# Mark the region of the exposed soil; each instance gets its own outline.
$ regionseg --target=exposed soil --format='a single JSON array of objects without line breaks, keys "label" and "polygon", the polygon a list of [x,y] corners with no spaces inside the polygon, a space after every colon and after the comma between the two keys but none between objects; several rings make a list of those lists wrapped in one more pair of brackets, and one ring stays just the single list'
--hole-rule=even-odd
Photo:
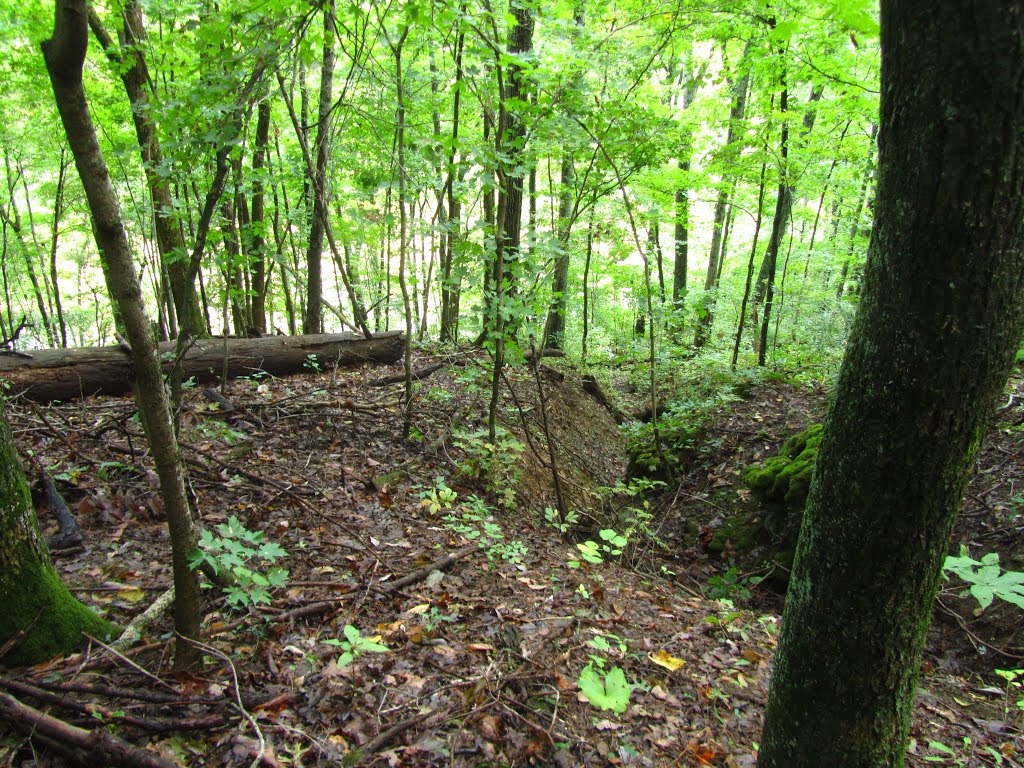
[{"label": "exposed soil", "polygon": [[[22,692],[18,697],[86,728],[104,727],[188,766],[408,766],[753,765],[782,598],[764,586],[708,580],[728,572],[729,558],[705,552],[706,534],[732,506],[755,503],[739,482],[740,467],[777,449],[784,438],[822,416],[824,393],[768,383],[723,412],[678,486],[649,499],[652,527],[668,548],[643,540],[607,562],[570,567],[581,551],[543,516],[556,506],[536,380],[529,372],[510,373],[503,400],[502,422],[523,445],[521,461],[483,483],[471,471],[494,460],[484,443],[487,386],[482,362],[463,358],[421,381],[410,440],[401,439],[401,385],[373,385],[397,369],[368,366],[275,380],[235,381],[222,393],[243,412],[229,420],[196,391],[188,393],[180,427],[199,519],[209,529],[233,516],[287,549],[288,582],[267,605],[240,612],[210,591],[204,623],[208,662],[200,674],[171,674],[170,618],[164,617],[122,658],[94,643],[85,654],[7,673],[0,688],[15,681],[60,691],[60,706]],[[166,530],[144,444],[130,399],[98,399],[47,408],[14,403],[7,409],[19,446],[54,474],[85,531],[86,548],[59,554],[56,565],[80,598],[124,625],[170,585]],[[1020,612],[994,606],[977,619],[953,586],[941,598],[914,717],[909,765],[1022,765],[1021,712],[991,670],[1021,668]],[[587,538],[613,520],[629,521],[625,498],[597,490],[624,477],[624,443],[609,414],[581,388],[578,374],[560,361],[547,361],[539,374],[565,496]],[[985,447],[957,533],[975,555],[996,549],[1007,567],[1024,567],[1019,558],[1020,409],[1016,395],[1000,413],[1000,425]],[[582,698],[576,681],[592,658],[623,670],[632,690],[626,711],[600,710]],[[0,738],[0,766],[54,765],[53,759],[8,730]],[[339,668],[347,624],[390,648],[388,653],[367,652]],[[458,496],[451,509],[422,503],[440,476]],[[460,557],[440,571],[429,566],[452,552]]]}]

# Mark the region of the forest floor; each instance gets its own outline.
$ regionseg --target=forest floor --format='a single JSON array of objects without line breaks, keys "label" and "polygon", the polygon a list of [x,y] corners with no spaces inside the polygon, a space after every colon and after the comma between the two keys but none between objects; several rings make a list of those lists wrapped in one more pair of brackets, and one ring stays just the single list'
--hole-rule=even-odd
[{"label": "forest floor", "polygon": [[[522,368],[504,381],[502,412],[508,435],[486,449],[487,374],[483,360],[458,357],[420,382],[409,439],[402,439],[401,384],[383,383],[398,367],[370,366],[232,382],[221,392],[239,411],[227,416],[197,390],[189,390],[181,417],[182,442],[198,519],[209,531],[236,519],[286,549],[287,582],[260,606],[233,610],[215,589],[206,593],[205,668],[189,676],[171,671],[170,617],[164,616],[125,654],[114,654],[97,641],[85,653],[0,675],[0,687],[72,723],[104,729],[187,766],[754,766],[782,598],[704,547],[708,534],[734,506],[754,504],[738,477],[746,462],[771,455],[787,436],[822,417],[824,392],[766,380],[752,387],[747,398],[722,406],[677,483],[641,498],[610,491],[626,473],[625,443],[618,426],[569,365],[546,358],[537,378]],[[47,468],[84,528],[85,548],[56,553],[56,565],[77,596],[123,626],[171,585],[166,531],[153,473],[131,399],[99,398],[51,407],[11,402],[8,415],[31,477]],[[1021,693],[993,671],[1024,668],[1019,610],[994,605],[978,618],[952,584],[940,597],[915,709],[908,765],[1017,766],[1024,764]],[[956,535],[975,555],[1000,550],[1004,566],[1019,569],[1022,496],[1024,392],[1019,380],[983,450]],[[52,756],[0,725],[0,766],[60,765]],[[555,507],[545,414],[568,508],[581,511],[576,538],[563,537],[547,507]],[[600,538],[599,529],[639,523],[654,534],[634,537],[624,547]],[[598,542],[589,563],[575,544],[587,538]],[[446,361],[423,354],[415,367]],[[475,476],[480,468],[491,469],[486,485]],[[618,668],[631,688],[624,700]],[[45,527],[53,516],[39,509]]]}]

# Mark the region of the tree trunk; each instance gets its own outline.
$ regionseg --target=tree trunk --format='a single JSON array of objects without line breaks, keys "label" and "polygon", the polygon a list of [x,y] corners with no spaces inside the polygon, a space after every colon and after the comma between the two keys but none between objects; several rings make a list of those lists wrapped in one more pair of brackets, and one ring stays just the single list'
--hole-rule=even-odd
[{"label": "tree trunk", "polygon": [[129,0],[122,13],[123,26],[121,47],[117,49],[94,11],[90,11],[89,20],[93,33],[120,76],[130,103],[133,120],[153,208],[155,232],[160,256],[167,268],[179,326],[193,336],[205,335],[207,328],[196,291],[188,288],[188,263],[182,233],[174,214],[175,209],[168,178],[161,174],[163,161],[161,145],[150,112],[148,95],[150,76],[144,56],[146,36],[141,10],[136,0]]},{"label": "tree trunk", "polygon": [[922,649],[952,527],[987,421],[1006,381],[1024,326],[1024,114],[1024,16],[1019,5],[986,0],[972,3],[969,14],[954,0],[917,4],[881,0],[881,109],[875,222],[859,307],[823,434],[789,587],[758,764],[761,768],[819,766],[867,768],[903,765]]},{"label": "tree trunk", "polygon": [[564,338],[566,323],[568,279],[570,258],[569,245],[572,228],[573,204],[575,197],[575,165],[571,152],[565,150],[561,163],[557,232],[559,251],[555,259],[552,281],[552,299],[547,318],[544,336],[546,348],[564,349]]},{"label": "tree trunk", "polygon": [[403,301],[406,335],[403,362],[405,378],[402,437],[408,439],[412,429],[413,391],[412,361],[413,327],[412,309],[407,277],[409,244],[408,240],[406,154],[405,125],[405,96],[402,63],[402,50],[410,29],[409,25],[405,25],[397,42],[390,43],[396,66],[396,94],[397,110],[396,121],[397,129],[396,136],[398,181],[399,231],[399,280]]},{"label": "tree trunk", "polygon": [[750,296],[757,248],[763,214],[763,207],[765,188],[766,162],[762,162],[760,174],[759,191],[753,240],[748,264],[743,296],[741,302],[730,367],[735,368],[737,364],[740,345],[745,322],[746,310]]},{"label": "tree trunk", "polygon": [[[464,172],[464,165],[459,158],[459,138],[461,95],[463,76],[463,54],[465,34],[460,26],[456,43],[455,58],[456,73],[453,88],[451,146],[448,158],[448,166],[445,188],[447,196],[447,228],[441,262],[441,279],[440,340],[444,342],[457,342],[461,281],[461,277],[455,263],[457,246],[462,242],[461,200],[456,193],[455,180],[461,180]],[[460,13],[466,12],[464,2]]]},{"label": "tree trunk", "polygon": [[[725,242],[726,214],[729,207],[729,200],[735,185],[731,179],[722,183],[716,201],[708,266],[705,279],[705,295],[702,306],[698,312],[698,321],[693,344],[697,349],[704,346],[713,326],[716,303],[716,293],[725,252]],[[747,61],[751,45],[749,41],[745,47],[738,67],[743,73],[733,86],[733,95],[723,161],[727,162],[740,153],[735,144],[740,125],[745,115],[750,76],[747,67]]]},{"label": "tree trunk", "polygon": [[60,224],[64,209],[64,197],[67,174],[67,169],[70,164],[66,157],[66,150],[62,145],[57,188],[54,203],[52,232],[51,233],[50,262],[51,279],[61,347],[65,349],[68,345],[68,332],[59,285],[58,262],[58,248]]},{"label": "tree trunk", "polygon": [[3,663],[12,665],[35,664],[59,654],[74,652],[84,645],[83,632],[99,637],[111,636],[115,628],[79,602],[64,586],[52,565],[35,516],[28,486],[15,449],[8,423],[0,405],[0,602],[4,607],[0,614],[0,646],[21,632],[27,633],[3,659]]},{"label": "tree trunk", "polygon": [[523,197],[522,166],[526,140],[526,125],[520,112],[526,97],[522,68],[517,57],[532,50],[534,25],[534,18],[531,9],[513,5],[510,12],[515,18],[515,25],[510,29],[508,51],[513,62],[504,67],[505,81],[502,85],[499,120],[496,133],[499,162],[499,189],[495,238],[496,244],[492,278],[494,304],[493,309],[494,366],[492,371],[491,394],[488,412],[488,434],[492,444],[496,441],[497,419],[501,373],[504,364],[506,299],[506,263],[513,263],[518,257],[521,244],[521,225]]},{"label": "tree trunk", "polygon": [[[841,299],[846,289],[846,279],[853,258],[857,235],[864,227],[862,220],[864,208],[869,199],[869,190],[875,174],[874,160],[877,132],[877,125],[872,125],[870,136],[871,140],[868,151],[868,156],[858,197],[851,219],[848,250],[842,264],[840,274],[835,291],[836,298]],[[835,227],[838,229],[838,218]]]},{"label": "tree trunk", "polygon": [[329,0],[324,7],[324,40],[316,146],[316,157],[312,183],[313,210],[310,222],[310,233],[307,248],[307,301],[303,325],[303,334],[313,334],[322,332],[322,288],[321,265],[326,222],[328,214],[327,199],[327,169],[330,151],[330,129],[333,86],[335,30],[335,0]]},{"label": "tree trunk", "polygon": [[89,205],[96,244],[103,258],[108,289],[121,315],[132,350],[137,386],[136,395],[146,437],[154,458],[170,532],[175,596],[176,666],[181,669],[193,666],[200,658],[198,651],[187,639],[199,636],[200,612],[199,585],[195,574],[188,566],[187,555],[198,543],[185,492],[184,475],[156,350],[118,203],[88,109],[82,79],[88,36],[86,0],[57,0],[53,36],[41,45],[61,119]]},{"label": "tree trunk", "polygon": [[251,300],[251,319],[252,331],[264,335],[267,331],[267,318],[266,311],[268,274],[266,251],[266,237],[267,227],[265,211],[265,190],[271,108],[269,98],[265,98],[258,106],[257,121],[252,162],[252,196],[249,229],[244,238],[248,245],[252,295]]}]

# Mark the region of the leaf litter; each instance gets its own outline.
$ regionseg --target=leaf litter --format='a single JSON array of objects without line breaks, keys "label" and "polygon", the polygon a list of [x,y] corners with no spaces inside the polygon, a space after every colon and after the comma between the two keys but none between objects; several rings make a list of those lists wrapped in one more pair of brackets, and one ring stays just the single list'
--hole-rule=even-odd
[{"label": "leaf litter", "polygon": [[[706,599],[702,584],[726,567],[683,522],[713,515],[723,493],[747,504],[737,471],[821,415],[822,393],[766,382],[746,401],[722,411],[707,439],[709,447],[670,490],[647,496],[664,549],[643,541],[600,563],[580,562],[577,542],[600,539],[592,490],[621,481],[625,471],[624,444],[613,418],[583,388],[571,366],[544,363],[541,378],[561,478],[580,533],[564,537],[543,510],[555,504],[535,376],[508,372],[502,405],[506,446],[484,446],[486,408],[481,361],[464,355],[419,384],[411,440],[401,440],[401,385],[374,386],[397,369],[366,365],[292,377],[231,381],[222,391],[243,417],[222,416],[195,390],[189,390],[178,417],[196,519],[210,531],[234,518],[287,551],[288,583],[272,592],[271,603],[234,611],[214,591],[206,592],[204,622],[205,666],[190,676],[173,675],[169,616],[148,629],[141,643],[120,656],[95,643],[83,654],[3,674],[0,686],[39,706],[84,728],[105,727],[187,766],[520,766],[754,766],[781,600],[763,588],[745,605]],[[56,565],[78,597],[123,626],[170,585],[168,540],[140,427],[130,399],[98,398],[44,408],[13,402],[8,413],[19,445],[53,474],[85,533],[85,547],[57,554]],[[1006,648],[1020,649],[1018,632],[960,607],[936,613],[914,718],[908,765],[1021,765],[1021,714],[998,679],[965,662],[965,632],[1001,638]],[[1016,431],[998,429],[984,450],[959,533],[997,544],[1007,539],[1015,477],[1022,461]],[[23,738],[0,735],[0,765],[37,765]],[[424,505],[423,495],[444,485],[456,495],[452,505]],[[36,698],[52,691],[83,705],[78,710]],[[514,440],[522,447],[511,465],[494,460]],[[1021,417],[1013,398],[1000,421]],[[489,467],[489,482],[464,471]],[[948,590],[941,601],[961,600]]]}]

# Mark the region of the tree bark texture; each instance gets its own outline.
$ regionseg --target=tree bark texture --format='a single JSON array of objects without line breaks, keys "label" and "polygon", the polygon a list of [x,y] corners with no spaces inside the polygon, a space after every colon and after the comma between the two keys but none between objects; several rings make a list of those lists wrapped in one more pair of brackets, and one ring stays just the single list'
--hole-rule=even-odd
[{"label": "tree bark texture", "polygon": [[824,432],[790,583],[758,762],[759,768],[827,766],[869,768],[903,765],[921,653],[953,523],[986,422],[1008,376],[1024,324],[1024,3],[987,0],[965,4],[951,0],[920,4],[883,0],[881,7],[881,120],[875,221],[859,307]]},{"label": "tree bark texture", "polygon": [[[352,333],[227,339],[225,362],[225,340],[219,337],[196,340],[189,345],[181,362],[183,378],[195,377],[200,383],[217,380],[227,364],[228,375],[235,377],[251,375],[260,371],[277,376],[290,375],[308,369],[311,355],[321,368],[371,361],[390,364],[401,356],[403,340],[400,331],[373,335],[371,339]],[[131,358],[118,346],[35,351],[30,358],[13,355],[0,355],[0,378],[11,383],[10,391],[36,401],[69,400],[96,394],[117,395],[129,392],[135,373]],[[158,350],[164,373],[171,371],[176,342],[160,343]]]},{"label": "tree bark texture", "polygon": [[76,651],[84,645],[83,631],[98,637],[106,637],[114,633],[115,628],[78,601],[64,586],[52,565],[33,510],[29,489],[4,415],[0,412],[0,606],[0,646],[22,631],[25,635],[3,659],[3,663],[13,665],[34,664],[60,654]]}]

